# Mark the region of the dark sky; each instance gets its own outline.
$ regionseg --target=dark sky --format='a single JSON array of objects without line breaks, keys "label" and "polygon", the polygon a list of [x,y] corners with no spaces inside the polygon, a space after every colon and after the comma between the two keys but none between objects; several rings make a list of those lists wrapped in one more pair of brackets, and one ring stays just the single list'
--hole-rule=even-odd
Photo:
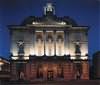
[{"label": "dark sky", "polygon": [[7,25],[16,24],[18,25],[19,24],[27,17],[30,16],[42,16],[43,12],[43,6],[49,1],[49,2],[53,2],[55,6],[56,10],[56,15],[59,16],[69,16],[75,20],[78,24],[84,26],[82,25],[88,26],[90,27],[88,41],[89,39],[89,54],[90,56],[95,52],[99,50],[100,50],[100,18],[100,0],[4,0],[0,0],[0,56],[9,57],[10,50],[9,52],[10,44],[10,39],[9,32],[7,28]]}]

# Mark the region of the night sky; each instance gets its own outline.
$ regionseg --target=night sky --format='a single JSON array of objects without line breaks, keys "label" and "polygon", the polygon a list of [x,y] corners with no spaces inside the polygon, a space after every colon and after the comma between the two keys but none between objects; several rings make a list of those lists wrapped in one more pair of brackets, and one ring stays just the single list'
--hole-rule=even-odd
[{"label": "night sky", "polygon": [[[11,25],[11,24],[15,25],[19,25],[23,20],[29,16],[42,16],[43,12],[43,6],[48,2],[53,2],[55,6],[56,10],[56,15],[59,16],[69,16],[75,20],[79,25],[85,26],[89,26],[89,28],[90,28],[88,37],[89,43],[89,54],[90,56],[97,51],[100,50],[100,18],[100,10],[99,8],[100,4],[100,0],[0,0],[0,56],[2,56],[8,58],[10,54],[10,40],[9,31],[7,27],[7,25]],[[90,58],[92,58],[91,56]]]}]

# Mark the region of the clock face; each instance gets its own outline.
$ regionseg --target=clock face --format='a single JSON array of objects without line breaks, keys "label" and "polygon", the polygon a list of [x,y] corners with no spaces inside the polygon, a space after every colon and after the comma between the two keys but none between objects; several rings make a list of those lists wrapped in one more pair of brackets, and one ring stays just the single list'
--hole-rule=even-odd
[{"label": "clock face", "polygon": [[18,46],[23,46],[24,45],[24,41],[22,40],[20,40],[17,42]]}]

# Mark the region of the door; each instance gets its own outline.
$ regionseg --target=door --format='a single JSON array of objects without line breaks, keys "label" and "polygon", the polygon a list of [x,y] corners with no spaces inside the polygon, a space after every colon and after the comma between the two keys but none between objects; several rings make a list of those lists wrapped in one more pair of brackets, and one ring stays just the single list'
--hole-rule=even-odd
[{"label": "door", "polygon": [[49,80],[53,80],[53,71],[48,71],[47,74],[47,79]]}]

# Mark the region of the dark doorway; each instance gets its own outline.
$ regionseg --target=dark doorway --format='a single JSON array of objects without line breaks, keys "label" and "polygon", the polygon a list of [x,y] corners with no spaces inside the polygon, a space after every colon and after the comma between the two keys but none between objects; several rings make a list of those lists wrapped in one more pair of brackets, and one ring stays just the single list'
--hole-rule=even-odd
[{"label": "dark doorway", "polygon": [[47,74],[47,79],[51,81],[52,79],[53,81],[53,71],[48,71]]}]

